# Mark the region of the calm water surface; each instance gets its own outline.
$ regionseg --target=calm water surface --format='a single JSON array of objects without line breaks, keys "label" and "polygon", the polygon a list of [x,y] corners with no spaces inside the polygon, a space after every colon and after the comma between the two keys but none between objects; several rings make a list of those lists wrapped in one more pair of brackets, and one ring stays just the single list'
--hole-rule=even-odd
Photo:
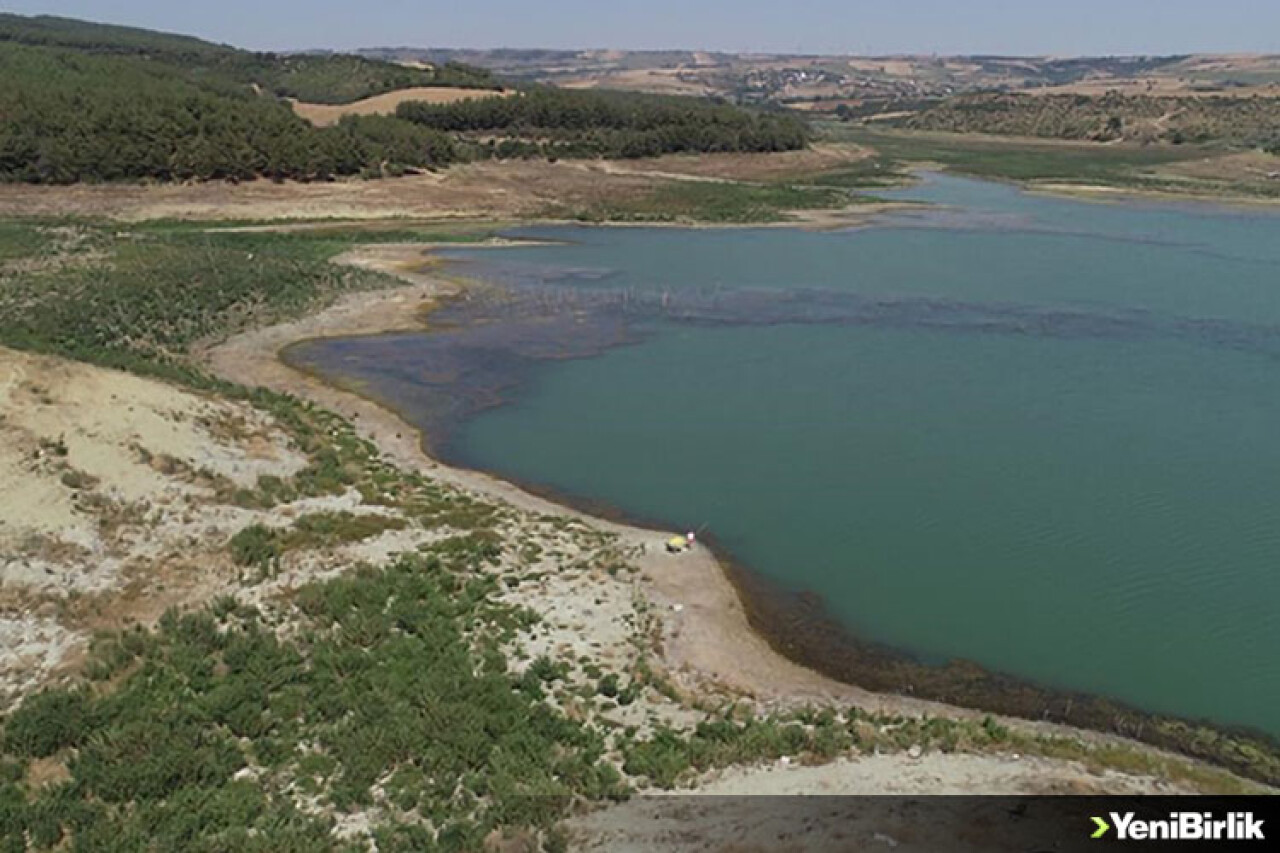
[{"label": "calm water surface", "polygon": [[[1029,196],[1007,186],[932,176],[902,196],[945,204],[944,209],[898,215],[875,227],[822,235],[791,230],[539,229],[520,233],[566,241],[564,245],[453,253],[462,272],[523,288],[619,295],[664,306],[628,318],[644,339],[584,359],[525,360],[519,383],[503,390],[508,403],[466,418],[444,448],[455,459],[685,529],[706,525],[735,557],[790,589],[816,591],[836,618],[858,633],[933,659],[960,657],[1053,686],[1104,693],[1151,710],[1280,730],[1280,216],[1210,209],[1093,204]],[[342,370],[376,380],[382,361],[362,358],[359,339],[340,346]],[[398,369],[402,397],[415,382],[408,354]],[[684,301],[700,307],[696,318],[665,310]],[[379,343],[414,353],[412,335]],[[739,305],[747,297],[760,317],[744,323]]]}]

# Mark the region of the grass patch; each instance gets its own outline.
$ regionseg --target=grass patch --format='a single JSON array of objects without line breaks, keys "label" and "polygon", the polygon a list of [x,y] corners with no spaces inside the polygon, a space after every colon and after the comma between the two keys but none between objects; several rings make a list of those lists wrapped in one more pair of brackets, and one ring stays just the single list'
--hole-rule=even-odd
[{"label": "grass patch", "polygon": [[[295,232],[211,231],[200,223],[150,223],[133,227],[85,220],[72,224],[27,220],[0,221],[0,259],[12,267],[0,266],[0,343],[183,381],[196,386],[218,385],[192,368],[186,357],[193,345],[305,314],[349,292],[394,287],[397,282],[382,274],[328,263],[334,256],[356,244],[375,242],[467,242],[491,237],[492,229],[415,226],[396,222],[380,229],[346,223]],[[91,246],[98,261],[91,264],[32,264],[82,252]]]},{"label": "grass patch", "polygon": [[403,529],[408,523],[402,518],[376,514],[354,514],[345,511],[312,513],[302,516],[289,528],[277,529],[255,524],[242,529],[231,538],[229,545],[234,561],[240,566],[256,566],[264,570],[270,569],[284,554],[294,550],[332,547],[356,542],[376,536],[386,531]]},{"label": "grass patch", "polygon": [[752,184],[732,182],[672,181],[660,185],[652,192],[629,199],[618,199],[574,212],[554,211],[551,215],[588,222],[698,222],[734,224],[785,221],[790,212],[800,210],[837,209],[852,203],[850,195],[840,188],[779,184]]},{"label": "grass patch", "polygon": [[44,238],[40,231],[29,223],[23,222],[0,222],[0,262],[36,256],[41,252],[44,242]]},{"label": "grass patch", "polygon": [[[181,362],[191,347],[198,342],[300,314],[347,291],[387,286],[390,282],[377,274],[338,267],[326,262],[339,248],[326,240],[298,241],[267,235],[219,235],[183,233],[110,232],[111,226],[88,224],[82,227],[105,248],[103,262],[89,266],[9,275],[0,279],[0,342],[17,347],[54,353],[92,362],[192,380],[192,371]],[[0,252],[14,253],[40,231],[38,226],[13,221],[0,231]]]},{"label": "grass patch", "polygon": [[880,163],[881,170],[894,169],[905,163],[936,163],[950,171],[985,178],[1025,181],[1055,181],[1142,187],[1155,179],[1142,173],[1158,166],[1205,156],[1205,150],[1193,147],[1137,146],[1106,146],[1098,144],[1071,144],[946,134],[895,132],[855,127],[832,127],[829,132],[840,139],[870,146],[878,155],[871,163]]}]

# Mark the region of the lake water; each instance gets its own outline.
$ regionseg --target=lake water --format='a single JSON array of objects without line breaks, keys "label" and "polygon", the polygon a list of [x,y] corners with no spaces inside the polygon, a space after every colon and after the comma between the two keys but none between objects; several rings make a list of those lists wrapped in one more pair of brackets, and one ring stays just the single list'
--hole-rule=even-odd
[{"label": "lake water", "polygon": [[387,336],[304,345],[290,356],[325,373],[342,375],[434,429],[446,457],[682,529],[704,528],[738,560],[786,590],[811,592],[848,631],[934,661],[960,658],[1040,684],[1115,697],[1146,710],[1280,731],[1280,216],[1209,208],[1097,204],[1030,196],[1006,186],[933,175],[899,196],[943,204],[849,231],[556,228],[516,232],[562,244],[450,252],[461,272],[509,289],[457,312],[487,315],[481,331]]}]

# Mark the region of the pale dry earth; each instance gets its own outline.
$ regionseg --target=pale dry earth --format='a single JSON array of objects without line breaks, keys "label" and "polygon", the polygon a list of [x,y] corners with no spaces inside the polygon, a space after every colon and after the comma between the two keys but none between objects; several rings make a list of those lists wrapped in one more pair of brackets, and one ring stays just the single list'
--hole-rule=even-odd
[{"label": "pale dry earth", "polygon": [[143,184],[51,186],[0,184],[0,216],[91,216],[133,221],[164,219],[234,220],[413,219],[476,221],[554,217],[565,210],[600,205],[650,193],[676,174],[742,180],[766,180],[790,175],[805,176],[868,156],[866,150],[855,146],[829,145],[778,155],[713,155],[703,158],[677,156],[625,162],[595,161],[505,161],[454,165],[445,171],[380,180],[353,179],[311,183],[278,183],[262,180],[239,183]]},{"label": "pale dry earth", "polygon": [[439,87],[417,87],[398,90],[370,97],[347,104],[334,105],[311,103],[288,99],[295,113],[317,126],[330,126],[336,124],[344,115],[383,115],[394,114],[399,104],[407,102],[421,102],[431,104],[448,104],[485,97],[499,97],[507,94],[501,91],[437,86]]},{"label": "pale dry earth", "polygon": [[[637,797],[629,802],[574,818],[568,823],[573,850],[623,853],[813,851],[896,850],[905,853],[1024,851],[1047,847],[1043,824],[1028,820],[1024,829],[1011,824],[1006,804],[992,804],[993,814],[983,816],[970,800],[956,803],[955,822],[940,825],[937,802],[924,809],[910,798],[923,792],[940,795],[1020,795],[1179,794],[1180,788],[1153,786],[1149,779],[1112,772],[1093,773],[1079,764],[1031,757],[928,753],[919,756],[875,755],[808,767],[785,761],[751,768],[733,768],[702,782],[693,791]],[[998,825],[997,842],[985,831]]]},{"label": "pale dry earth", "polygon": [[155,619],[169,605],[206,600],[221,588],[235,583],[236,573],[225,556],[225,541],[255,514],[212,502],[215,481],[251,486],[260,475],[290,476],[304,464],[279,431],[252,407],[184,392],[151,380],[56,358],[0,349],[0,567],[0,707],[77,655],[92,629]]},{"label": "pale dry earth", "polygon": [[653,94],[701,97],[715,93],[715,88],[706,82],[692,77],[683,69],[635,69],[603,72],[565,78],[560,82],[564,88],[577,89],[593,89],[597,88],[629,90]]}]

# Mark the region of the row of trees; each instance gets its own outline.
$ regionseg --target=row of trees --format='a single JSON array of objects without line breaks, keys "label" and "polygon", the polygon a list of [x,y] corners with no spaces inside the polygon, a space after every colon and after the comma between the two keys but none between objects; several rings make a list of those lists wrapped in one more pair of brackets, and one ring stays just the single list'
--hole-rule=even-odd
[{"label": "row of trees", "polygon": [[564,156],[640,157],[679,152],[756,152],[791,150],[804,147],[808,141],[807,127],[799,118],[780,114],[749,111],[726,104],[690,98],[666,97],[619,92],[570,90],[538,87],[514,97],[478,99],[438,105],[410,101],[399,105],[397,116],[421,126],[478,137],[514,139],[550,148]]}]

